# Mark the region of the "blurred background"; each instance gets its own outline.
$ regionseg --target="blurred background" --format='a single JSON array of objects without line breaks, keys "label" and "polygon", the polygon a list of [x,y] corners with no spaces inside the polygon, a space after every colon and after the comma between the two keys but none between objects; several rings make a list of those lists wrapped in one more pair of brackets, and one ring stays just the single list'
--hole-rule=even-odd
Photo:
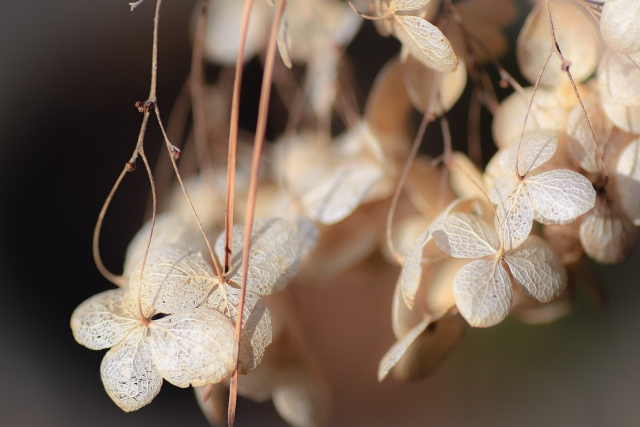
[{"label": "blurred background", "polygon": [[[70,314],[84,299],[112,287],[96,270],[91,253],[92,232],[101,205],[134,147],[142,117],[133,104],[148,98],[154,1],[150,0],[131,13],[126,0],[88,1],[73,0],[39,1],[1,0],[0,5],[0,349],[0,426],[208,426],[191,389],[178,389],[165,382],[155,402],[130,415],[121,411],[104,392],[98,369],[105,351],[91,351],[74,342],[69,325]],[[328,376],[334,396],[334,426],[640,426],[640,289],[639,285],[640,257],[638,251],[622,266],[596,268],[609,290],[609,308],[602,312],[580,297],[572,315],[546,326],[529,326],[510,319],[488,330],[468,329],[460,346],[428,380],[404,385],[389,379],[381,385],[375,381],[378,361],[395,340],[391,331],[390,307],[397,271],[379,270],[388,280],[353,279],[328,289],[304,288],[296,291],[310,345]],[[195,0],[164,1],[160,29],[158,99],[166,119],[189,71],[191,49],[188,30]],[[127,244],[143,222],[149,187],[142,167],[127,176],[106,216],[101,246],[105,264],[115,272],[121,269]],[[361,107],[378,70],[398,49],[397,41],[379,37],[367,22],[349,49],[358,81]],[[237,426],[285,426],[270,403],[239,402]],[[259,69],[245,77],[242,126],[251,132],[255,122]],[[467,91],[461,102],[448,116],[453,125],[454,146],[465,138]],[[145,147],[153,162],[163,144],[158,127],[152,120]],[[513,42],[529,6],[521,3],[521,17],[508,31]],[[490,147],[490,127],[488,122],[482,125],[484,142]],[[517,74],[512,56],[503,61],[511,72]],[[425,141],[440,138],[436,131],[430,131]],[[432,151],[438,155],[440,140]],[[485,148],[485,162],[492,152]]]}]

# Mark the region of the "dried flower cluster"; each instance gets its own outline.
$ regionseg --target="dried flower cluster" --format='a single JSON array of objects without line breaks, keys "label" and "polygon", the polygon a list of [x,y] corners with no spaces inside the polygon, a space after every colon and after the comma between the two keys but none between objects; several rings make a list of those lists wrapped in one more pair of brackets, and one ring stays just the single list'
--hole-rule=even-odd
[{"label": "dried flower cluster", "polygon": [[[161,215],[155,215],[156,187],[142,148],[143,131],[129,166],[140,156],[147,166],[154,195],[154,217],[130,243],[122,277],[105,275],[122,287],[92,297],[76,309],[70,322],[76,340],[90,349],[108,349],[100,370],[108,395],[127,412],[148,404],[159,391],[163,378],[179,387],[195,386],[204,413],[214,423],[233,422],[236,393],[257,402],[272,399],[281,416],[293,426],[322,426],[329,421],[330,392],[298,325],[295,302],[286,285],[329,284],[378,250],[400,270],[392,303],[392,326],[397,341],[380,360],[378,378],[381,382],[391,371],[400,381],[426,377],[458,343],[466,325],[489,328],[512,314],[527,322],[546,323],[567,313],[587,256],[606,265],[623,262],[636,245],[640,215],[640,13],[636,0],[585,1],[540,0],[530,13],[517,39],[516,52],[521,73],[533,86],[523,87],[497,62],[509,45],[501,29],[512,22],[517,10],[510,0],[355,0],[346,3],[334,0],[261,1],[215,0],[202,10],[193,55],[224,67],[260,55],[266,70],[252,164],[244,154],[252,148],[247,135],[237,131],[240,66],[232,99],[225,74],[208,86],[195,59],[190,82],[194,121],[193,147],[184,151],[183,182],[175,162],[182,152],[165,136],[179,185],[158,187],[158,193],[172,194]],[[397,37],[403,48],[380,72],[361,115],[345,50],[365,18],[373,21],[381,35]],[[469,137],[469,153],[453,152],[446,114],[463,94],[468,79],[473,86],[470,123],[483,106],[494,115],[493,134],[498,151],[482,170],[479,138]],[[286,131],[261,155],[271,82],[289,113]],[[417,153],[427,124],[440,120],[444,137],[443,154],[435,160]],[[504,86],[515,90],[499,104],[487,69],[496,66]],[[414,109],[424,115],[416,137],[410,132]],[[149,104],[162,126],[153,84]],[[228,176],[216,155],[229,152]],[[340,120],[345,130],[335,135],[331,126]],[[220,235],[212,246],[205,236]]]}]

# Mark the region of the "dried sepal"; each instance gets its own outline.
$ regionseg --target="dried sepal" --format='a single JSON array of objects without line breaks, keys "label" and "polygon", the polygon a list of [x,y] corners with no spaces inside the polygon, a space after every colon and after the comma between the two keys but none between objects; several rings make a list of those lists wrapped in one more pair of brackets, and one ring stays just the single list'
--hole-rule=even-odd
[{"label": "dried sepal", "polygon": [[640,200],[638,196],[640,193],[640,139],[635,139],[625,147],[621,153],[617,162],[615,171],[616,175],[616,190],[621,208],[636,226],[640,226]]},{"label": "dried sepal", "polygon": [[515,281],[527,296],[540,302],[545,303],[549,302],[560,295],[567,285],[567,274],[558,256],[552,251],[550,246],[540,237],[532,235],[521,245],[516,249],[507,253],[504,258]]},{"label": "dried sepal", "polygon": [[558,137],[555,132],[542,129],[525,133],[520,145],[515,141],[510,146],[508,150],[508,156],[504,157],[502,167],[504,172],[508,173],[515,174],[516,158],[518,162],[518,172],[522,178],[528,174],[533,170],[550,160],[556,151],[558,146]]},{"label": "dried sepal", "polygon": [[[394,291],[392,302],[392,317],[391,321],[394,334],[397,339],[399,339],[405,335],[416,325],[421,321],[421,316],[417,310],[409,309],[403,298],[402,287],[402,276],[399,276]],[[423,271],[422,275],[423,279],[429,279],[428,271]],[[429,269],[429,265],[424,265],[423,269]]]},{"label": "dried sepal", "polygon": [[[567,2],[552,1],[550,5],[557,42],[565,58],[571,62],[571,71],[573,78],[577,81],[583,81],[591,75],[597,66],[598,58],[598,36],[594,25],[579,5]],[[522,74],[533,84],[542,70],[552,45],[550,26],[545,3],[538,3],[530,13],[520,32],[517,43],[517,59]],[[552,55],[540,81],[543,86],[555,86],[561,83],[564,77],[560,59],[557,55]]]},{"label": "dried sepal", "polygon": [[175,246],[166,246],[149,254],[141,277],[142,262],[135,267],[130,275],[128,293],[131,300],[137,300],[139,294],[142,311],[147,315],[152,311],[162,313],[176,313],[195,308],[202,302],[208,293],[218,281],[209,265],[200,253],[186,248]]},{"label": "dried sepal", "polygon": [[602,36],[604,40],[610,48],[618,52],[627,54],[640,51],[640,12],[637,1],[633,0],[618,0],[614,1],[608,1],[604,4],[600,18],[600,28]]},{"label": "dried sepal", "polygon": [[444,72],[452,72],[456,70],[458,66],[458,59],[449,41],[436,26],[421,18],[416,16],[398,15],[394,15],[394,34],[409,51],[412,55],[426,66],[434,70]]},{"label": "dried sepal", "polygon": [[299,256],[300,260],[304,260],[315,248],[317,246],[320,235],[320,230],[315,224],[315,223],[305,216],[300,215],[296,218],[295,223],[297,231],[297,235],[299,251]]},{"label": "dried sepal", "polygon": [[524,186],[510,176],[503,176],[496,180],[489,194],[492,202],[496,204],[496,209],[500,226],[502,241],[507,250],[517,247],[525,241],[529,235],[532,227],[534,216],[534,210],[530,199]]},{"label": "dried sepal", "polygon": [[[587,172],[596,173],[600,171],[602,165],[600,159],[597,149],[602,152],[603,148],[608,142],[612,132],[613,126],[600,104],[593,99],[584,99],[583,103],[589,119],[589,124],[586,120],[582,109],[579,105],[573,108],[569,115],[567,127],[567,134],[572,137],[568,142],[569,151],[574,159],[579,162],[580,166]],[[593,138],[594,134],[598,145],[597,148]]]},{"label": "dried sepal", "polygon": [[401,272],[402,295],[408,308],[413,309],[415,297],[421,282],[422,274],[422,252],[428,237],[429,237],[429,230],[425,230],[418,238],[409,252]]},{"label": "dried sepal", "polygon": [[400,381],[410,381],[424,378],[431,374],[455,348],[459,343],[464,331],[464,322],[459,315],[448,315],[430,324],[413,342],[407,349],[394,367],[392,372],[394,377]]},{"label": "dried sepal", "polygon": [[560,225],[549,224],[544,226],[543,231],[543,237],[560,257],[564,265],[578,262],[584,253],[584,250],[580,242],[579,231],[581,221],[579,219],[571,223]]},{"label": "dried sepal", "polygon": [[440,229],[433,231],[433,236],[436,243],[444,252],[453,257],[460,258],[480,258],[488,255],[492,255],[496,254],[500,247],[500,242],[494,229],[476,215],[460,213],[453,213],[443,221],[442,227]]},{"label": "dried sepal", "polygon": [[388,8],[393,11],[411,11],[420,9],[428,5],[431,0],[392,0]]},{"label": "dried sepal", "polygon": [[490,259],[492,260],[478,260],[470,262],[459,271],[454,280],[453,288],[456,299],[457,306],[461,314],[470,325],[476,327],[488,327],[498,324],[508,315],[513,295],[510,278],[500,260]]},{"label": "dried sepal", "polygon": [[[271,314],[258,295],[250,291],[246,291],[243,312],[242,332],[239,351],[238,370],[239,374],[246,374],[257,367],[261,361],[265,350],[272,340],[272,329]],[[232,325],[236,324],[241,289],[227,285],[224,289],[218,288],[209,296],[204,305],[225,315],[230,321]]]},{"label": "dried sepal", "polygon": [[614,264],[622,262],[629,256],[634,247],[638,237],[638,230],[628,218],[614,206],[610,202],[605,195],[599,195],[595,204],[595,208],[588,212],[582,220],[580,227],[580,240],[585,251],[592,259],[605,264]]},{"label": "dried sepal", "polygon": [[153,321],[149,326],[152,354],[158,370],[167,381],[179,387],[200,386],[221,381],[234,369],[237,353],[237,347],[234,328],[225,316],[212,309],[202,307],[194,310],[176,314]]},{"label": "dried sepal", "polygon": [[[280,218],[273,218],[269,219],[258,219],[253,222],[247,282],[247,289],[259,295],[267,295],[284,289],[296,273],[299,265],[298,238],[297,231],[294,225],[288,221]],[[233,230],[233,255],[230,268],[231,274],[230,280],[239,285],[242,281],[242,255],[244,243],[244,226],[236,225]],[[215,242],[215,253],[222,260],[225,248],[223,232]]]},{"label": "dried sepal", "polygon": [[426,329],[429,325],[431,321],[425,319],[413,328],[403,337],[396,342],[384,355],[379,364],[377,376],[379,382],[383,381],[391,370],[398,362],[413,343]]},{"label": "dried sepal", "polygon": [[280,416],[288,423],[295,427],[313,427],[326,425],[329,414],[326,401],[329,399],[325,396],[325,391],[314,377],[306,366],[301,366],[297,369],[292,369],[287,376],[288,378],[276,386],[273,391],[273,403]]},{"label": "dried sepal", "polygon": [[277,45],[279,52],[284,64],[288,68],[292,68],[291,51],[291,40],[288,27],[289,27],[287,19],[283,19],[278,32],[277,39]]},{"label": "dried sepal", "polygon": [[71,327],[75,340],[89,349],[98,350],[112,347],[123,340],[139,322],[135,318],[136,313],[133,304],[124,298],[122,292],[118,290],[110,290],[91,297],[76,308],[71,317]]},{"label": "dried sepal", "polygon": [[206,387],[194,387],[194,392],[196,396],[196,400],[201,410],[211,425],[215,426],[225,424],[227,423],[228,407],[228,387],[221,383],[207,385],[210,391],[208,400],[204,401],[205,391]]},{"label": "dried sepal", "polygon": [[302,201],[309,217],[327,225],[333,224],[342,220],[352,213],[364,199],[368,193],[383,176],[383,171],[374,163],[366,159],[358,161],[345,163],[331,170],[328,176],[323,177],[322,181],[314,188],[302,196]]},{"label": "dried sepal", "polygon": [[613,123],[617,127],[629,133],[636,134],[640,134],[640,106],[627,106],[610,97],[606,92],[602,92],[601,95],[602,105],[605,112],[608,117]]},{"label": "dried sepal", "polygon": [[134,411],[150,403],[159,392],[163,381],[156,365],[153,360],[151,342],[145,338],[146,329],[140,328],[128,335],[124,340],[107,352],[101,364],[100,370],[101,376],[106,392],[119,407],[126,412]]},{"label": "dried sepal", "polygon": [[529,132],[538,129],[545,129],[564,133],[567,125],[567,113],[560,93],[556,90],[539,87],[535,94],[530,111],[529,106],[533,92],[533,87],[527,87],[522,94],[516,91],[501,102],[494,116],[492,131],[494,139],[499,148],[507,149],[514,141],[518,141],[522,133],[522,126],[529,110],[525,131]]},{"label": "dried sepal", "polygon": [[634,55],[631,57],[611,51],[607,51],[603,56],[598,67],[598,86],[601,92],[605,92],[608,97],[628,106],[640,107],[640,70],[637,65],[640,64],[640,55]]}]

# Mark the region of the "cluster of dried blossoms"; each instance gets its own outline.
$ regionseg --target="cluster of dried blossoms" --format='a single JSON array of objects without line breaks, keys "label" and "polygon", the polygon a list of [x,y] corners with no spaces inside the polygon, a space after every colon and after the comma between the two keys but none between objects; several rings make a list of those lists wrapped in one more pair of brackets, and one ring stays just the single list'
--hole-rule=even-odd
[{"label": "cluster of dried blossoms", "polygon": [[[520,72],[535,86],[522,88],[496,61],[508,48],[501,29],[512,21],[517,11],[510,0],[364,0],[345,3],[337,0],[278,0],[275,6],[259,0],[252,4],[250,26],[245,24],[249,9],[238,0],[211,0],[200,55],[224,67],[266,51],[265,70],[277,44],[282,62],[276,63],[272,81],[290,116],[285,133],[268,149],[261,168],[244,160],[245,134],[239,134],[238,169],[233,171],[235,203],[223,210],[230,188],[213,154],[225,153],[231,104],[224,72],[217,83],[192,93],[194,121],[204,137],[182,160],[193,176],[176,188],[163,213],[141,230],[129,247],[119,289],[107,291],[84,302],[72,315],[72,328],[77,341],[92,349],[112,348],[104,358],[100,372],[107,392],[123,410],[135,410],[153,400],[164,379],[180,387],[197,386],[198,400],[212,424],[226,420],[228,389],[255,401],[272,399],[282,417],[294,426],[322,426],[329,418],[329,390],[297,324],[294,298],[286,287],[312,282],[330,283],[378,250],[401,268],[392,303],[392,328],[398,340],[380,360],[378,380],[392,372],[400,380],[426,377],[457,344],[467,323],[474,327],[492,327],[511,313],[528,322],[549,322],[569,311],[579,276],[584,273],[583,255],[607,264],[624,262],[636,244],[640,215],[640,13],[635,0],[596,2],[561,0],[539,1],[530,13],[516,43]],[[344,52],[363,19],[373,20],[382,36],[394,35],[402,43],[402,53],[381,70],[361,116],[358,109]],[[493,132],[498,151],[483,171],[479,167],[479,147],[470,141],[469,155],[452,151],[446,112],[459,100],[469,78],[474,85],[473,103],[494,113]],[[436,160],[416,153],[428,123],[441,118],[445,152]],[[486,65],[495,64],[504,83],[516,91],[498,105]],[[414,109],[425,115],[413,144],[409,129]],[[333,136],[331,132],[335,111],[347,130]],[[227,228],[233,219],[253,224],[251,239],[243,227]],[[200,233],[219,236],[212,249]],[[233,325],[242,325],[239,342]],[[235,371],[246,375],[228,382]],[[225,226],[234,238],[226,239]]]}]

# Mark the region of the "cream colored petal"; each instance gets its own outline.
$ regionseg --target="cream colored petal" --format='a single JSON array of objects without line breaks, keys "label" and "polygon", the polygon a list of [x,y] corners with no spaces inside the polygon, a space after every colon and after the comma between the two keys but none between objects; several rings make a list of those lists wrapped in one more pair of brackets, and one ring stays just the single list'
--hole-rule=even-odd
[{"label": "cream colored petal", "polygon": [[466,265],[459,271],[454,280],[453,287],[457,305],[460,313],[471,326],[478,327],[488,327],[500,323],[509,313],[513,292],[509,275],[499,260],[476,260]]},{"label": "cream colored petal", "polygon": [[[460,63],[455,72],[447,73],[439,73],[426,66],[418,59],[413,56],[409,56],[405,62],[404,67],[404,76],[406,88],[408,94],[414,107],[423,114],[428,110],[433,98],[433,104],[432,109],[437,115],[441,115],[445,112],[449,111],[458,100],[462,94],[465,88],[467,80],[467,74],[465,62]],[[434,96],[433,93],[437,77],[437,83],[438,94]]]},{"label": "cream colored petal", "polygon": [[193,310],[164,317],[158,320],[153,320],[149,326],[151,347],[153,358],[161,375],[169,382],[179,387],[202,386],[206,384],[219,382],[232,372],[235,367],[237,352],[237,344],[235,338],[235,331],[229,320],[219,312],[208,308],[198,308]]},{"label": "cream colored petal", "polygon": [[297,235],[299,250],[299,256],[300,260],[304,260],[315,248],[317,245],[320,233],[318,228],[313,221],[304,216],[301,215],[296,218],[295,223],[297,231]]},{"label": "cream colored petal", "polygon": [[392,0],[390,4],[390,9],[397,11],[409,11],[421,9],[430,3],[430,0]]},{"label": "cream colored petal", "polygon": [[446,72],[452,72],[456,70],[458,65],[458,60],[450,43],[438,28],[421,18],[416,16],[394,15],[394,33],[404,46],[409,49],[410,53],[426,66],[437,71]]},{"label": "cream colored petal", "polygon": [[600,19],[600,26],[602,37],[612,50],[622,53],[632,53],[640,51],[640,4],[635,0],[618,0],[614,1],[607,1],[604,5]]},{"label": "cream colored petal", "polygon": [[209,265],[200,253],[186,248],[175,246],[166,246],[149,254],[142,273],[142,286],[139,293],[142,263],[138,264],[133,270],[129,279],[128,297],[137,301],[139,294],[143,313],[147,315],[154,310],[161,313],[176,313],[197,307],[204,299],[210,290],[218,281]]},{"label": "cream colored petal", "polygon": [[605,264],[616,264],[625,261],[635,246],[638,236],[638,230],[625,215],[620,213],[613,209],[604,197],[598,197],[595,207],[583,218],[580,228],[580,239],[585,251],[592,259]]},{"label": "cream colored petal", "polygon": [[531,235],[524,243],[517,248],[505,254],[505,260],[516,282],[529,297],[543,303],[549,302],[558,296],[567,286],[567,273],[559,258],[545,241],[537,236]]},{"label": "cream colored petal", "polygon": [[558,145],[558,137],[556,132],[539,129],[525,133],[520,145],[516,142],[510,145],[508,152],[508,156],[504,158],[504,162],[501,166],[505,172],[509,172],[514,175],[516,171],[516,158],[518,161],[518,171],[520,175],[524,177],[532,171],[550,160],[556,152]]},{"label": "cream colored petal", "polygon": [[595,135],[598,146],[602,153],[603,148],[607,143],[611,135],[613,125],[606,115],[600,104],[591,99],[584,99],[583,104],[590,122],[585,119],[583,110],[580,105],[573,108],[569,115],[567,127],[567,132],[571,137],[568,142],[568,147],[572,156],[586,172],[598,173],[602,167],[593,137]]},{"label": "cream colored petal", "polygon": [[373,187],[383,176],[383,170],[376,164],[369,160],[355,160],[338,165],[321,179],[317,186],[302,196],[302,202],[309,217],[327,225],[333,224],[342,220],[354,211],[364,199]]},{"label": "cream colored petal", "polygon": [[[580,82],[588,78],[596,68],[598,60],[598,35],[594,25],[578,4],[566,2],[551,2],[551,13],[554,24],[557,42],[566,60],[571,61],[570,70],[575,81]],[[535,83],[542,69],[551,48],[551,32],[545,3],[538,3],[530,13],[520,33],[517,43],[517,57],[521,72],[531,83]],[[565,78],[558,55],[553,54],[541,79],[541,84],[547,86],[555,86],[561,83]]]},{"label": "cream colored petal", "polygon": [[403,337],[396,342],[385,354],[382,358],[379,364],[377,376],[379,382],[383,381],[391,370],[398,362],[413,343],[426,329],[430,323],[428,320],[423,320],[412,329]]},{"label": "cream colored petal", "polygon": [[608,96],[607,92],[601,92],[602,105],[606,114],[616,127],[633,134],[640,134],[640,107],[627,106]]},{"label": "cream colored petal", "polygon": [[449,183],[457,196],[463,198],[474,198],[481,199],[485,198],[485,193],[484,180],[480,171],[464,153],[456,151],[452,153],[449,174]]},{"label": "cream colored petal", "polygon": [[534,216],[534,210],[525,185],[517,182],[514,186],[514,181],[511,177],[507,176],[498,179],[494,182],[494,186],[489,193],[491,200],[496,206],[501,235],[505,250],[509,250],[517,247],[525,241],[529,235],[532,227]]},{"label": "cream colored petal", "polygon": [[598,86],[601,92],[606,92],[608,97],[628,106],[640,106],[640,71],[637,64],[640,64],[640,56],[636,55],[632,58],[626,55],[617,53],[612,51],[607,51],[603,56],[600,62],[598,70]]},{"label": "cream colored petal", "polygon": [[430,236],[429,230],[425,230],[419,237],[408,254],[404,265],[401,272],[402,295],[407,306],[411,309],[413,308],[415,297],[421,282],[422,274],[422,252],[427,240]]},{"label": "cream colored petal", "polygon": [[[179,215],[172,212],[166,212],[158,216],[155,223],[153,237],[149,249],[150,253],[169,245],[175,245],[182,242],[183,237],[187,231],[187,222]],[[150,234],[151,224],[150,220],[138,231],[127,248],[123,277],[130,277],[132,270],[143,260]]]},{"label": "cream colored petal", "polygon": [[439,317],[456,304],[453,289],[453,282],[455,277],[460,269],[470,262],[468,259],[448,258],[440,261],[429,266],[428,275],[423,278],[424,296],[418,296],[418,298],[424,298],[425,304],[424,308],[427,313],[435,317]]},{"label": "cream colored petal", "polygon": [[459,343],[464,331],[464,322],[460,316],[451,316],[439,320],[433,323],[419,336],[414,341],[397,363],[393,369],[393,376],[400,381],[410,381],[424,378],[430,375]]},{"label": "cream colored petal", "polygon": [[[238,370],[243,375],[256,368],[262,359],[265,349],[272,342],[272,331],[271,314],[258,295],[248,290],[245,295]],[[226,285],[224,293],[219,287],[209,296],[204,306],[218,311],[226,316],[234,327],[236,325],[240,294],[240,289]]]},{"label": "cream colored petal", "polygon": [[[273,218],[269,219],[258,219],[253,222],[247,281],[247,289],[259,295],[267,295],[284,289],[296,273],[299,265],[298,235],[295,226],[288,221],[280,218]],[[242,281],[242,255],[244,243],[244,226],[236,225],[233,230],[233,255],[231,261],[232,280],[240,285]],[[224,253],[224,233],[221,233],[215,244],[215,251],[220,259]]]},{"label": "cream colored petal", "polygon": [[276,39],[279,52],[284,64],[288,68],[292,68],[291,53],[291,40],[289,32],[289,27],[287,19],[283,19],[279,29],[278,34]]},{"label": "cream colored petal", "polygon": [[205,387],[195,387],[194,390],[197,402],[201,410],[209,422],[213,426],[222,425],[227,423],[228,405],[228,396],[229,392],[228,387],[221,383],[208,385],[212,388],[208,401],[204,401],[204,397]]},{"label": "cream colored petal", "polygon": [[[402,275],[400,275],[397,281],[392,300],[392,328],[396,339],[399,339],[408,333],[414,326],[420,322],[421,316],[418,310],[409,309],[403,298],[402,287]],[[429,266],[425,265],[423,268],[422,275],[423,279],[429,279]]]},{"label": "cream colored petal", "polygon": [[558,224],[570,222],[591,209],[595,205],[596,193],[590,181],[579,173],[562,169],[542,173],[528,178],[525,181],[533,208],[540,217],[549,222]]},{"label": "cream colored petal", "polygon": [[543,231],[543,237],[549,244],[565,265],[574,263],[580,260],[585,251],[580,243],[579,230],[581,221],[579,219],[568,224],[560,225],[549,224],[544,226]]},{"label": "cream colored petal", "polygon": [[635,139],[625,147],[618,159],[616,166],[616,188],[622,209],[634,223],[637,227],[640,223],[640,139]]},{"label": "cream colored petal", "polygon": [[441,229],[433,231],[433,238],[440,248],[446,253],[453,257],[460,258],[479,258],[497,253],[500,246],[499,239],[494,229],[477,216],[472,214],[458,213],[453,213],[444,220]]},{"label": "cream colored petal", "polygon": [[125,300],[123,291],[117,289],[107,291],[96,295],[83,302],[73,313],[71,319],[71,329],[77,342],[93,350],[98,350],[112,347],[127,337],[141,322],[136,318],[136,313],[130,301]]},{"label": "cream colored petal", "polygon": [[295,427],[320,427],[326,425],[328,421],[330,406],[327,391],[324,386],[312,373],[308,366],[299,366],[289,371],[286,379],[273,389],[273,403],[280,416],[289,424]]},{"label": "cream colored petal", "polygon": [[526,133],[537,129],[545,129],[564,133],[567,125],[567,114],[560,95],[557,90],[539,87],[535,94],[528,117],[527,113],[533,92],[533,87],[526,87],[523,93],[516,91],[501,102],[494,116],[492,127],[493,136],[499,148],[505,149],[518,142],[521,136],[525,118],[527,116]]},{"label": "cream colored petal", "polygon": [[162,378],[153,359],[150,341],[145,336],[147,329],[140,326],[123,341],[108,352],[102,361],[100,371],[103,384],[107,393],[118,406],[126,412],[134,411],[151,402],[159,392],[162,384]]}]

